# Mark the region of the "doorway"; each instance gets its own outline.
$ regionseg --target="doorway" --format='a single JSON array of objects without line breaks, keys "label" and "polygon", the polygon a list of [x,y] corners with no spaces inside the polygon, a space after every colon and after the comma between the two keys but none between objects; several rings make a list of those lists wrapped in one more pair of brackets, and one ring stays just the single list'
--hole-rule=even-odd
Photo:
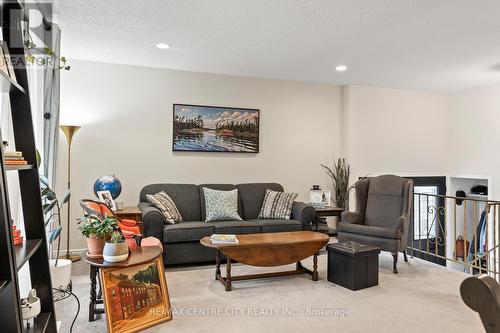
[{"label": "doorway", "polygon": [[446,254],[446,241],[445,237],[446,219],[445,199],[446,191],[446,177],[441,176],[435,177],[405,177],[414,180],[414,192],[413,213],[408,235],[409,239],[409,245],[412,249],[409,250],[409,254],[415,257],[441,265],[446,267],[446,261],[444,258]]}]

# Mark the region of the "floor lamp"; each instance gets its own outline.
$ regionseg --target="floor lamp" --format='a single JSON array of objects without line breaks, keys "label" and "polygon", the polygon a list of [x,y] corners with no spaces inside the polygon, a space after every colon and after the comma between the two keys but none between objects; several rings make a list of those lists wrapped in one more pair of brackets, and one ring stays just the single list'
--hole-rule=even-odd
[{"label": "floor lamp", "polygon": [[[67,177],[67,189],[70,190],[71,188],[71,150],[72,140],[74,135],[80,128],[80,126],[65,125],[61,125],[60,128],[64,133],[66,137],[68,146],[68,150]],[[70,244],[69,238],[70,236],[70,231],[71,209],[71,200],[69,200],[67,207],[67,221],[66,238],[67,236],[66,243],[66,253],[64,256],[65,259],[68,259],[74,262],[81,260],[81,257],[76,255],[71,255],[69,250]]]}]

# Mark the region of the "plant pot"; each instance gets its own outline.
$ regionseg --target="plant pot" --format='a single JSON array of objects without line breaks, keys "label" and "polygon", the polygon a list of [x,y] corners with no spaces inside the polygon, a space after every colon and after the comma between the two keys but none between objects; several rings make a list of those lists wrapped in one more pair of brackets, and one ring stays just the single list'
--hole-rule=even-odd
[{"label": "plant pot", "polygon": [[104,245],[103,256],[104,260],[110,262],[119,262],[124,261],[128,259],[129,249],[127,243],[124,241],[123,241],[115,243],[113,242],[108,242]]},{"label": "plant pot", "polygon": [[92,257],[101,257],[102,255],[105,242],[104,238],[92,235],[85,240],[87,240],[87,244],[89,251],[89,255]]},{"label": "plant pot", "polygon": [[53,288],[65,290],[67,289],[70,283],[71,277],[71,270],[72,264],[71,260],[63,259],[58,259],[56,267],[55,265],[56,259],[51,259],[49,262],[50,266],[51,280]]}]

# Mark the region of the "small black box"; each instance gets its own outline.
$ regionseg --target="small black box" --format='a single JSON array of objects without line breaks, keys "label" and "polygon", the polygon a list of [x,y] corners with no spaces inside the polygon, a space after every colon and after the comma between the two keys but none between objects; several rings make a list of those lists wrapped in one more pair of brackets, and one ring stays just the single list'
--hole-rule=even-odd
[{"label": "small black box", "polygon": [[328,244],[326,248],[328,252],[328,264],[327,279],[329,281],[352,290],[358,290],[378,285],[378,256],[380,252],[379,248],[372,246],[359,244],[355,242],[349,241],[350,242]]}]

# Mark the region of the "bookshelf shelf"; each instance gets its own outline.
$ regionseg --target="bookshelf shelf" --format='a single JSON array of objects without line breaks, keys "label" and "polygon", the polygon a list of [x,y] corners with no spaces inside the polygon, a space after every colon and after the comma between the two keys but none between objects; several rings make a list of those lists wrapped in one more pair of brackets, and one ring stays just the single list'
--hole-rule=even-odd
[{"label": "bookshelf shelf", "polygon": [[42,244],[42,240],[40,239],[37,239],[33,240],[27,240],[22,244],[14,247],[15,251],[16,262],[17,270],[19,270],[33,255],[39,249],[41,244]]},{"label": "bookshelf shelf", "polygon": [[5,73],[4,72],[0,70],[0,88],[1,92],[16,92],[16,91],[20,93],[25,94],[25,89],[22,87],[11,78]]},{"label": "bookshelf shelf", "polygon": [[44,312],[39,314],[35,323],[28,328],[24,322],[23,326],[23,332],[26,333],[42,333],[46,332],[51,316],[51,312]]},{"label": "bookshelf shelf", "polygon": [[8,281],[6,280],[0,280],[0,291],[6,287],[8,283]]}]

